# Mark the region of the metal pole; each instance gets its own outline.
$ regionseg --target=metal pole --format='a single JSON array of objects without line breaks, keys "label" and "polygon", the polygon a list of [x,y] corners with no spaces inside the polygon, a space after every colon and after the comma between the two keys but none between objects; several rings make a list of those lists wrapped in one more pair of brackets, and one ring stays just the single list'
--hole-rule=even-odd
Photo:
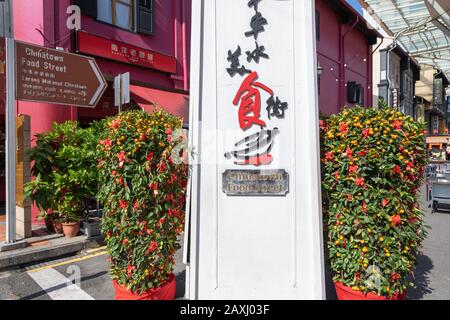
[{"label": "metal pole", "polygon": [[7,93],[6,102],[6,172],[6,198],[7,226],[6,243],[12,243],[16,241],[16,159],[16,122],[15,99],[15,46],[13,28],[13,12],[12,1],[8,0],[8,4],[10,17],[10,33],[6,40],[6,89]]},{"label": "metal pole", "polygon": [[122,111],[122,74],[119,74],[119,79],[118,83],[119,87],[119,106],[118,113],[120,114]]}]

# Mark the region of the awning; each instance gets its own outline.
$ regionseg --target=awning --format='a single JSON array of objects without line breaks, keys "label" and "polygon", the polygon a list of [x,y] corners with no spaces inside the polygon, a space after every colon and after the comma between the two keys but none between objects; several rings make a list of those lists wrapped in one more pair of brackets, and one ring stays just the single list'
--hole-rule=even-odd
[{"label": "awning", "polygon": [[403,47],[421,64],[426,64],[431,65],[443,71],[449,80],[450,78],[450,0],[359,0],[363,6],[372,16],[385,30],[391,37],[396,37]]},{"label": "awning", "polygon": [[183,123],[188,125],[189,121],[189,95],[161,90],[145,87],[134,85],[130,85],[131,98],[145,110],[151,112],[154,108],[155,105],[160,105],[159,106],[175,115],[183,118]]}]

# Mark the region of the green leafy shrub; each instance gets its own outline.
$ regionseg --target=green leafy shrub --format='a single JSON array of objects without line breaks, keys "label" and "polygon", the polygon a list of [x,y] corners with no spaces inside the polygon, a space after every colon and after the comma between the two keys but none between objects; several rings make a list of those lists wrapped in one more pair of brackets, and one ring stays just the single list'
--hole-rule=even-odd
[{"label": "green leafy shrub", "polygon": [[423,181],[424,168],[427,163],[423,132],[425,127],[411,118],[389,108],[376,109],[356,107],[344,109],[341,113],[321,121],[322,145],[322,175],[325,209],[325,221],[328,234],[328,251],[334,280],[354,289],[365,293],[372,292],[382,296],[390,296],[401,293],[410,285],[410,275],[415,265],[417,256],[426,233],[422,212],[419,208],[417,197],[418,191]]},{"label": "green leafy shrub", "polygon": [[151,114],[141,111],[129,111],[107,120],[107,128],[99,145],[100,190],[98,198],[104,205],[104,215],[102,225],[102,232],[105,237],[110,254],[111,272],[113,278],[120,285],[137,294],[165,284],[173,271],[175,252],[180,248],[177,237],[184,231],[184,207],[187,178],[187,166],[183,164],[175,164],[172,153],[179,140],[175,138],[175,131],[182,128],[182,120],[162,110],[157,110]]},{"label": "green leafy shrub", "polygon": [[24,186],[24,195],[32,200],[41,212],[41,216],[45,217],[50,209],[57,213],[58,220],[65,223],[76,222],[82,219],[83,215],[85,199],[95,197],[98,183],[98,171],[96,167],[96,146],[97,142],[96,133],[92,128],[82,129],[77,122],[68,121],[60,124],[54,123],[51,131],[36,135],[36,145],[30,150],[30,160],[34,162],[32,169],[32,175],[36,178]]}]

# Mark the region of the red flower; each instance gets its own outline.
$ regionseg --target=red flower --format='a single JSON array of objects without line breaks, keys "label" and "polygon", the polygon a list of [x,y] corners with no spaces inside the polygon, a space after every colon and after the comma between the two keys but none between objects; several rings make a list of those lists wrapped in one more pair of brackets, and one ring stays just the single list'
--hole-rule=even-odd
[{"label": "red flower", "polygon": [[401,174],[401,169],[399,165],[395,165],[394,169],[393,167],[393,172],[396,174]]},{"label": "red flower", "polygon": [[167,166],[165,162],[163,161],[159,163],[157,167],[158,168],[158,172],[161,173],[167,168]]},{"label": "red flower", "polygon": [[354,180],[354,181],[357,186],[361,186],[363,187],[367,186],[365,184],[365,180],[362,176],[362,178],[356,177]]},{"label": "red flower", "polygon": [[118,129],[120,127],[121,123],[120,119],[115,119],[117,120],[113,120],[109,126],[110,128],[114,129]]},{"label": "red flower", "polygon": [[362,209],[364,213],[367,213],[367,205],[365,201],[363,201],[362,204]]},{"label": "red flower", "polygon": [[124,209],[128,207],[128,202],[124,200],[120,200],[119,203],[119,207],[122,209]]},{"label": "red flower", "polygon": [[107,139],[99,141],[100,144],[105,146],[106,147],[111,147],[112,145],[112,143],[110,139]]},{"label": "red flower", "polygon": [[403,122],[396,119],[395,121],[394,119],[393,126],[396,130],[400,130],[403,124]]},{"label": "red flower", "polygon": [[410,162],[408,162],[406,170],[408,171],[412,171],[411,170],[414,166],[414,164],[411,160]]},{"label": "red flower", "polygon": [[171,143],[172,141],[172,129],[168,128],[166,131],[167,139],[168,143]]},{"label": "red flower", "polygon": [[348,201],[352,201],[353,198],[350,194],[346,194],[346,200]]},{"label": "red flower", "polygon": [[347,147],[346,151],[345,155],[346,153],[346,156],[350,159],[348,160],[353,160],[353,151],[349,148],[351,147]]},{"label": "red flower", "polygon": [[382,207],[386,207],[389,203],[389,201],[386,197],[385,199],[382,199],[381,203]]},{"label": "red flower", "polygon": [[137,212],[139,208],[139,204],[140,205],[138,201],[135,202],[133,207],[135,212]]},{"label": "red flower", "polygon": [[363,157],[367,155],[368,153],[368,151],[366,150],[365,150],[358,152],[357,155]]},{"label": "red flower", "polygon": [[367,129],[367,128],[363,130],[362,133],[363,137],[366,138],[369,136],[370,129]]},{"label": "red flower", "polygon": [[136,267],[134,266],[128,265],[127,272],[128,275],[132,275],[131,274],[135,269],[136,271]]},{"label": "red flower", "polygon": [[334,174],[336,180],[340,180],[339,172],[337,171],[335,171]]},{"label": "red flower", "polygon": [[401,219],[400,215],[395,215],[391,217],[391,220],[394,225],[395,226],[396,226],[401,223]]},{"label": "red flower", "polygon": [[170,184],[171,184],[177,181],[177,176],[174,174],[172,174],[168,182]]},{"label": "red flower", "polygon": [[140,139],[141,141],[145,141],[147,138],[146,134],[144,133],[140,135]]},{"label": "red flower", "polygon": [[417,223],[418,221],[418,219],[416,218],[409,218],[408,221],[410,223]]},{"label": "red flower", "polygon": [[146,158],[147,161],[152,161],[154,157],[154,152],[149,152]]},{"label": "red flower", "polygon": [[124,186],[125,184],[124,178],[122,176],[120,179],[120,185]]},{"label": "red flower", "polygon": [[122,245],[126,246],[124,245],[128,244],[129,241],[126,237],[123,241],[122,239]]},{"label": "red flower", "polygon": [[116,176],[117,175],[117,171],[115,170],[113,170],[112,173],[113,176]]},{"label": "red flower", "polygon": [[348,132],[348,125],[345,123],[340,123],[340,132],[344,134],[347,134]]},{"label": "red flower", "polygon": [[150,244],[150,245],[147,250],[147,252],[151,253],[152,252],[156,251],[156,250],[158,247],[158,243],[154,241],[153,240]]},{"label": "red flower", "polygon": [[319,127],[321,130],[325,130],[326,129],[326,125],[324,120],[319,120]]},{"label": "red flower", "polygon": [[170,193],[166,196],[165,201],[171,202],[174,202],[175,200],[174,195],[171,193]]},{"label": "red flower", "polygon": [[333,153],[331,152],[326,152],[325,155],[326,160],[332,160],[333,158]]},{"label": "red flower", "polygon": [[164,218],[162,218],[158,221],[156,225],[157,227],[161,227],[161,226],[166,220],[166,218],[162,217]]},{"label": "red flower", "polygon": [[126,158],[126,154],[125,151],[121,151],[121,152],[117,154],[117,156],[119,160],[119,168],[123,168],[124,163]]},{"label": "red flower", "polygon": [[395,273],[391,276],[390,281],[393,282],[399,279],[400,277],[400,275],[396,273]]},{"label": "red flower", "polygon": [[353,173],[357,172],[358,168],[360,168],[356,165],[351,165],[349,168],[349,173]]},{"label": "red flower", "polygon": [[151,189],[155,191],[156,190],[158,190],[158,183],[154,182],[150,184],[149,187]]}]

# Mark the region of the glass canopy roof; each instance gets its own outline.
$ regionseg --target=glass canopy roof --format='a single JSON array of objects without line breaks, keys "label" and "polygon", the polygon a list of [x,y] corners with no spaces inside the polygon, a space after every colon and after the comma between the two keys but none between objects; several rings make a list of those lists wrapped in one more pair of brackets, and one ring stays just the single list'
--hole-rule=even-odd
[{"label": "glass canopy roof", "polygon": [[385,30],[391,36],[396,38],[410,53],[419,63],[424,64],[432,65],[444,72],[450,81],[450,0],[359,0],[366,9]]}]

